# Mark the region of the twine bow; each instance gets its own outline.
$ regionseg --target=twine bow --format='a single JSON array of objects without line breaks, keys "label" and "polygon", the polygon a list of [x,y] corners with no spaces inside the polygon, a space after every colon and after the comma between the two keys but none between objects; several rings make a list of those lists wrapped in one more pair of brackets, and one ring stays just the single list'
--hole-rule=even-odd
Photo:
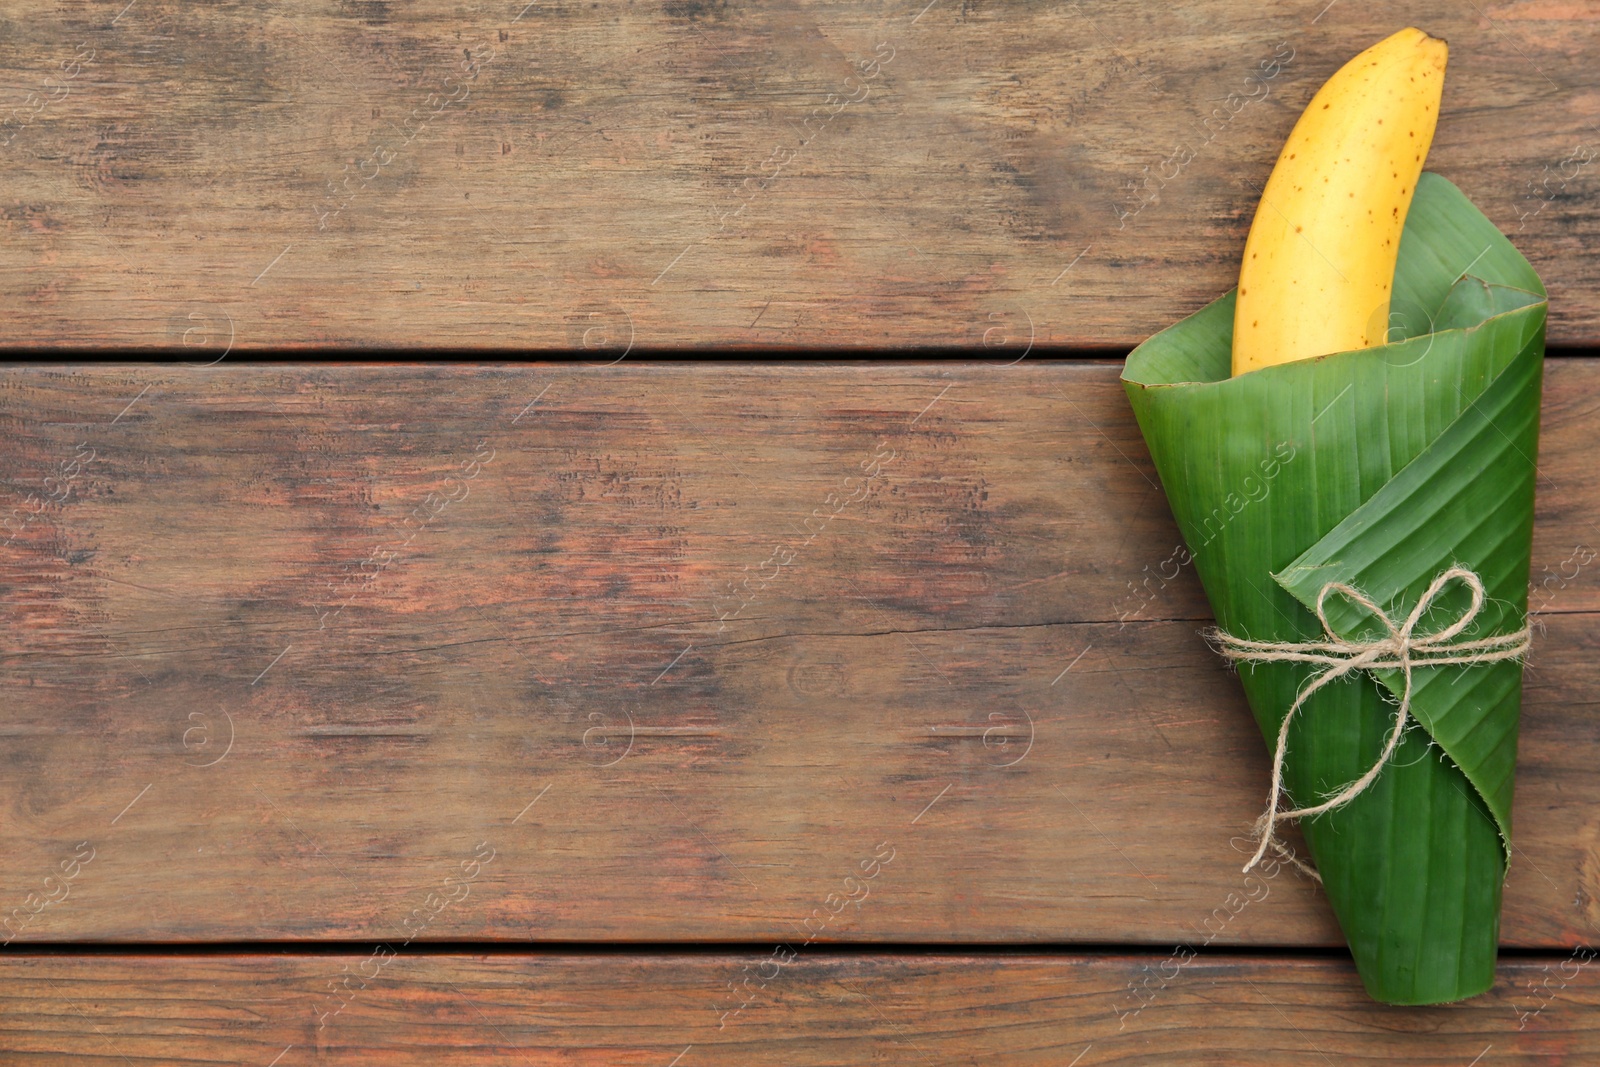
[{"label": "twine bow", "polygon": [[[1455,640],[1476,619],[1487,596],[1481,579],[1469,569],[1454,566],[1437,576],[1403,623],[1398,623],[1362,592],[1346,584],[1333,581],[1321,587],[1315,611],[1329,639],[1302,643],[1252,641],[1214,630],[1222,655],[1233,662],[1314,664],[1324,668],[1302,688],[1283,721],[1277,737],[1268,807],[1255,826],[1258,848],[1243,870],[1246,874],[1260,862],[1269,847],[1287,856],[1289,851],[1275,835],[1279,823],[1327,812],[1351,802],[1374,782],[1397,747],[1409,721],[1414,667],[1485,664],[1520,659],[1530,647],[1531,630],[1527,625],[1514,633],[1475,640]],[[1393,726],[1380,757],[1362,776],[1319,805],[1279,811],[1287,741],[1292,721],[1309,698],[1327,684],[1359,670],[1397,669],[1403,672],[1404,682]],[[1347,641],[1336,634],[1325,613],[1326,600],[1335,592],[1367,610],[1382,623],[1388,634],[1372,641]],[[1471,592],[1471,604],[1454,623],[1436,632],[1418,635],[1415,628],[1451,581],[1462,580]],[[1321,880],[1313,871],[1296,861],[1296,865]]]}]

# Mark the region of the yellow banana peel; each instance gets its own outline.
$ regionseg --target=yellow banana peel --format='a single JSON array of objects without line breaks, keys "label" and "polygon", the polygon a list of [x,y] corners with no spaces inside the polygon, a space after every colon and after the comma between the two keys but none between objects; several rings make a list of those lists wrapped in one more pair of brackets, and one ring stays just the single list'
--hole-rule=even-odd
[{"label": "yellow banana peel", "polygon": [[1264,188],[1244,251],[1234,321],[1231,373],[1386,343],[1390,296],[1401,233],[1437,123],[1448,51],[1446,42],[1413,27],[1401,30],[1351,59],[1320,88],[1296,123]]}]

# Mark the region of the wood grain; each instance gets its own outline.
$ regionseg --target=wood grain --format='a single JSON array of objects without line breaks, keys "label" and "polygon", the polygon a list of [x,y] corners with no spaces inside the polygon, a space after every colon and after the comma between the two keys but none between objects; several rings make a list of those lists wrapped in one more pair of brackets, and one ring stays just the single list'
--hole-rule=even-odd
[{"label": "wood grain", "polygon": [[[1147,585],[1179,540],[1110,364],[528,368],[280,367],[15,369],[0,375],[12,531],[0,559],[9,647],[0,656],[6,774],[0,778],[0,915],[27,907],[14,947],[30,941],[297,939],[781,940],[1079,942],[1340,945],[1322,897],[1292,872],[1270,880],[1270,895],[1235,917],[1227,904],[1245,890],[1237,847],[1264,800],[1267,758],[1235,682],[1197,635],[1208,612],[1191,570]],[[1600,397],[1600,362],[1561,359],[1549,364],[1534,569],[1551,568],[1527,687],[1504,939],[1513,946],[1587,944],[1600,922],[1600,739],[1594,728],[1597,628],[1590,414]],[[65,886],[58,876],[83,841],[94,855]]]},{"label": "wood grain", "polygon": [[1044,345],[1131,346],[1230,287],[1260,185],[1304,102],[1347,57],[1410,22],[1451,41],[1450,78],[1430,166],[1456,183],[1523,248],[1551,288],[1553,343],[1600,344],[1600,277],[1589,250],[1600,237],[1600,100],[1587,63],[1591,31],[1584,6],[1539,0],[1305,3],[1068,3],[665,0],[629,6],[546,0],[464,4],[367,2],[198,5],[152,0],[0,5],[0,234],[0,313],[8,346],[167,346],[200,361],[274,345],[592,349],[601,360],[638,348],[986,346],[1011,359]]},{"label": "wood grain", "polygon": [[1590,1063],[1600,1056],[1600,984],[1585,956],[1505,962],[1493,990],[1468,1002],[1436,1008],[1393,1008],[1367,1001],[1348,961],[1112,955],[1082,956],[776,956],[764,951],[752,954],[635,956],[280,955],[65,958],[27,955],[0,960],[0,1046],[15,1062],[252,1064],[619,1065],[698,1067],[705,1064],[829,1065],[1001,1062],[1010,1065],[1279,1067],[1282,1063],[1414,1064],[1420,1067],[1464,1067],[1475,1060],[1510,1067]]}]

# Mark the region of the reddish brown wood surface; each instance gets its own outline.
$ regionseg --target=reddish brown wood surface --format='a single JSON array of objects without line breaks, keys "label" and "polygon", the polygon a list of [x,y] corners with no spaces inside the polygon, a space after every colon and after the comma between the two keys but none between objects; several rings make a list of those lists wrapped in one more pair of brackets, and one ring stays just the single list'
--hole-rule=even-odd
[{"label": "reddish brown wood surface", "polygon": [[747,955],[633,957],[413,956],[363,953],[328,957],[232,956],[142,958],[24,956],[0,960],[0,1043],[14,1062],[255,1064],[510,1065],[744,1065],[977,1064],[1095,1067],[1278,1067],[1283,1064],[1574,1067],[1600,1059],[1600,983],[1585,955],[1504,963],[1493,991],[1463,1004],[1430,1008],[1387,1008],[1364,999],[1349,962],[1193,956],[995,957],[933,956],[829,958],[764,951]]},{"label": "reddish brown wood surface", "polygon": [[601,359],[638,347],[987,345],[1012,358],[1037,345],[1130,346],[1230,287],[1259,188],[1302,106],[1346,58],[1409,23],[1450,40],[1449,82],[1429,166],[1458,184],[1528,254],[1550,287],[1553,342],[1600,344],[1600,274],[1589,251],[1600,237],[1600,92],[1594,86],[1592,8],[1558,0],[1255,3],[1079,0],[1066,3],[663,0],[624,6],[549,0],[216,4],[156,0],[6,4],[0,19],[0,343],[169,346],[204,361],[230,350],[289,345],[592,348]]},{"label": "reddish brown wood surface", "polygon": [[[0,553],[9,646],[0,658],[6,774],[0,780],[0,903],[25,910],[13,947],[42,940],[431,939],[775,940],[818,939],[1164,944],[1214,935],[1218,944],[1339,945],[1321,895],[1289,872],[1241,920],[1207,933],[1207,919],[1245,889],[1236,848],[1266,797],[1265,751],[1233,679],[1198,637],[1208,611],[1192,572],[1159,583],[1178,538],[1110,363],[1016,365],[438,368],[344,367],[13,369],[0,378],[13,538]],[[1597,643],[1591,414],[1600,398],[1600,363],[1567,359],[1549,364],[1535,551],[1542,630],[1528,674],[1504,940],[1555,948],[1587,943],[1600,919],[1600,742],[1593,725]],[[82,841],[94,856],[60,881]]]}]

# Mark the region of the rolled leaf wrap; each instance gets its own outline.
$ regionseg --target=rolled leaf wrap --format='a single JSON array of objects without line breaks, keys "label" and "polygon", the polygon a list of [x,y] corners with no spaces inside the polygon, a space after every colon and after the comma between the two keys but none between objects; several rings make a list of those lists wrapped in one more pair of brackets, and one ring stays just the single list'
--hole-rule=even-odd
[{"label": "rolled leaf wrap", "polygon": [[[1452,183],[1425,172],[1407,216],[1392,290],[1391,344],[1273,366],[1230,378],[1233,291],[1141,345],[1127,359],[1123,383],[1220,628],[1241,639],[1298,643],[1327,639],[1314,611],[1319,593],[1330,582],[1346,583],[1403,619],[1435,578],[1455,565],[1477,572],[1489,596],[1467,637],[1513,633],[1525,626],[1547,297],[1531,266]],[[1410,710],[1416,721],[1373,784],[1345,806],[1302,820],[1302,831],[1369,995],[1390,1004],[1432,1004],[1473,996],[1493,984],[1502,886],[1510,855],[1512,794],[1522,677],[1521,662],[1414,668]],[[1283,783],[1296,806],[1313,805],[1351,784],[1379,760],[1404,682],[1398,670],[1359,671],[1314,693],[1290,725]],[[1270,746],[1296,696],[1318,670],[1298,662],[1241,665],[1238,673],[1254,716]],[[1379,632],[1378,620],[1346,599],[1331,597],[1327,616],[1340,638],[1368,641]],[[1440,631],[1467,611],[1468,592],[1448,588],[1424,618],[1418,632]]]}]

